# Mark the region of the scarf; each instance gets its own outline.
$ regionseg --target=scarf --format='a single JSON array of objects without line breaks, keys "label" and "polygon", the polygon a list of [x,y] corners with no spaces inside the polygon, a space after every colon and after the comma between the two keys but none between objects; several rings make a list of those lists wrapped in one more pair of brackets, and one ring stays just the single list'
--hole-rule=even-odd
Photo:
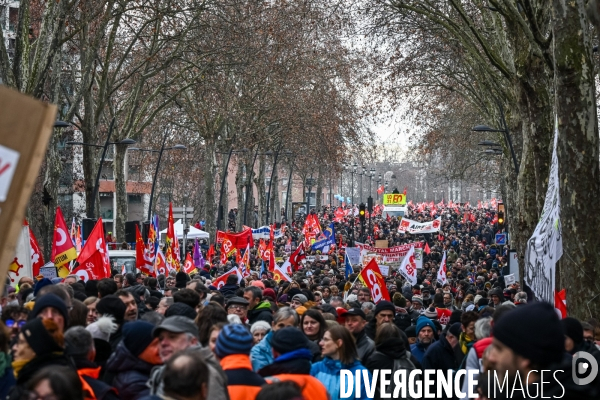
[{"label": "scarf", "polygon": [[472,346],[475,341],[469,337],[467,336],[465,332],[461,332],[459,336],[459,345],[460,343],[462,353],[466,355]]},{"label": "scarf", "polygon": [[18,375],[24,366],[32,360],[19,360],[17,361],[13,361],[11,365],[12,365],[13,370],[15,378],[18,378]]},{"label": "scarf", "polygon": [[4,353],[5,352],[0,352],[0,378],[4,377],[7,370],[12,360],[10,354]]}]

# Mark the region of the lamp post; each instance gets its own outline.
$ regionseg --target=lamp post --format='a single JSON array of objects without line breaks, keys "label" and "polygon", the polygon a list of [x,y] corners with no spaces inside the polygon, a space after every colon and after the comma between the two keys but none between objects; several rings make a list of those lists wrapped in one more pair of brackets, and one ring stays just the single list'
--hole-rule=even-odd
[{"label": "lamp post", "polygon": [[165,150],[184,150],[188,148],[181,144],[177,144],[171,147],[165,147],[167,137],[167,133],[165,133],[162,144],[160,150],[150,149],[134,148],[129,148],[130,151],[155,152],[159,153],[152,184],[147,217],[148,221],[151,221],[152,215],[152,207],[155,190],[160,164],[162,159],[162,155]]},{"label": "lamp post", "polygon": [[[110,139],[114,128],[115,118],[113,118],[111,122],[108,134],[104,146],[99,145],[81,142],[71,141],[66,142],[65,144],[70,145],[77,145],[97,147],[103,149],[97,173],[92,197],[90,207],[88,211],[88,218],[93,218],[95,211],[95,202],[98,195],[99,187],[99,182],[101,174],[102,168],[105,158],[107,149],[109,145],[119,144],[126,145],[134,144],[137,142],[135,140],[127,138],[122,140],[118,142],[111,142]],[[65,125],[61,125],[62,128]]]},{"label": "lamp post", "polygon": [[360,177],[359,196],[359,203],[363,203],[363,174],[364,176],[366,172],[366,168],[362,167],[359,167],[360,174],[359,172],[358,174]]},{"label": "lamp post", "polygon": [[372,181],[375,174],[375,169],[373,168],[370,169],[369,180],[369,196],[372,196]]},{"label": "lamp post", "polygon": [[[486,125],[478,125],[473,128],[472,127],[472,131],[479,132],[494,132],[503,133],[506,143],[509,148],[514,166],[516,175],[519,176],[519,168],[513,146],[508,127],[505,120],[504,112],[502,104],[498,100],[497,103],[501,116],[501,124],[503,127],[503,129],[495,129],[490,127]],[[498,152],[493,154],[499,154]]]},{"label": "lamp post", "polygon": [[285,218],[287,221],[288,217],[288,205],[290,202],[290,193],[291,183],[293,175],[292,173],[293,171],[293,164],[294,156],[295,156],[292,152],[288,151],[285,153],[288,157],[289,163],[290,172],[289,170],[288,182],[286,191],[286,195],[285,214]]},{"label": "lamp post", "polygon": [[307,215],[310,211],[311,201],[311,194],[312,187],[314,184],[314,180],[312,177],[312,173],[310,177],[311,178],[306,179],[306,185],[308,189],[308,201],[307,199],[308,206]]},{"label": "lamp post", "polygon": [[378,175],[377,184],[377,201],[379,201],[379,192],[380,184],[382,181],[382,175],[380,174]]},{"label": "lamp post", "polygon": [[351,195],[352,209],[354,209],[354,174],[356,173],[358,166],[356,162],[355,162],[352,167],[351,172]]}]

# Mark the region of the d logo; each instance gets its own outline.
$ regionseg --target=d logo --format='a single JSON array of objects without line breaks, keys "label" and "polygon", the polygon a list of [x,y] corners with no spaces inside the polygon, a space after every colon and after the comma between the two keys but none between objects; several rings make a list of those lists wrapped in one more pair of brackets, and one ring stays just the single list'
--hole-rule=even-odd
[{"label": "d logo", "polygon": [[[595,379],[598,374],[598,364],[596,360],[590,353],[583,351],[579,351],[573,356],[572,363],[572,376],[575,384],[580,385],[586,385],[591,383]],[[588,376],[584,378],[579,377],[585,375],[590,371]]]}]

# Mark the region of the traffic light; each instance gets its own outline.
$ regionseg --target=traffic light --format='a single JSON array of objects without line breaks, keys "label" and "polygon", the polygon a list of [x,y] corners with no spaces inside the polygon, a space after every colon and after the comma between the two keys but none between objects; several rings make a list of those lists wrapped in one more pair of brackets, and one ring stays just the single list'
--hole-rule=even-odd
[{"label": "traffic light", "polygon": [[364,203],[361,203],[359,206],[359,218],[362,224],[363,222],[364,224],[366,213],[366,207]]},{"label": "traffic light", "polygon": [[500,211],[499,211],[497,215],[498,230],[500,231],[504,230],[505,221],[504,216],[504,212]]}]

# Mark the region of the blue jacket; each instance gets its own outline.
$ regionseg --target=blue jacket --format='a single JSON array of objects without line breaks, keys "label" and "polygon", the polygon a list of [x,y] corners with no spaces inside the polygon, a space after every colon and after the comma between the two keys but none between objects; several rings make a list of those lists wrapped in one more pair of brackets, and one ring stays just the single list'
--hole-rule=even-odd
[{"label": "blue jacket", "polygon": [[422,345],[418,339],[417,342],[411,345],[410,348],[412,355],[420,362],[418,363],[422,363],[425,354],[428,349],[432,344],[430,344],[427,348]]},{"label": "blue jacket", "polygon": [[[354,371],[363,370],[367,371],[369,382],[372,383],[372,377],[370,373],[357,359],[351,364],[343,366],[339,360],[334,360],[329,357],[325,357],[323,361],[313,364],[311,371],[311,375],[320,381],[326,388],[332,400],[336,400],[340,399],[340,382],[341,370],[349,370],[354,378],[356,376]],[[365,388],[364,382],[361,378],[361,385],[360,396],[356,396],[354,383],[351,387],[352,387],[350,399],[370,399],[373,397],[368,397]]]},{"label": "blue jacket", "polygon": [[253,371],[257,372],[264,367],[273,363],[274,361],[272,350],[271,340],[273,335],[273,331],[270,331],[261,341],[252,348],[250,354],[252,365]]}]

